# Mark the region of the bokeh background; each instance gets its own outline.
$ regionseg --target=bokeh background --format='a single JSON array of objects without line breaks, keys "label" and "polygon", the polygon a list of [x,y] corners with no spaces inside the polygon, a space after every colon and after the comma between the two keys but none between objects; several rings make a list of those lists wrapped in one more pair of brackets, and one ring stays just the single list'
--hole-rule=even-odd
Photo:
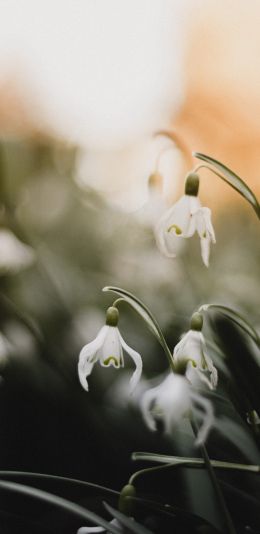
[{"label": "bokeh background", "polygon": [[[137,0],[37,1],[0,0],[0,225],[0,366],[2,378],[0,389],[1,464],[3,468],[46,472],[79,478],[119,489],[134,468],[129,459],[133,450],[188,453],[192,436],[185,427],[174,443],[161,435],[154,436],[145,428],[138,407],[138,397],[167,367],[161,348],[133,312],[122,306],[120,328],[125,341],[142,354],[144,362],[144,378],[135,398],[129,399],[127,387],[131,365],[121,372],[97,366],[90,379],[90,393],[83,392],[77,377],[77,360],[81,347],[93,339],[104,322],[104,313],[114,297],[101,292],[105,285],[120,286],[134,293],[149,306],[158,319],[172,347],[188,327],[190,314],[202,303],[217,302],[234,307],[250,320],[255,327],[259,327],[259,235],[255,213],[242,197],[215,176],[201,171],[200,198],[211,210],[218,243],[212,248],[210,269],[203,267],[197,237],[182,244],[176,261],[163,258],[156,247],[152,228],[162,207],[170,205],[182,194],[185,174],[197,163],[190,156],[194,149],[220,160],[239,174],[258,195],[260,190],[259,170],[260,110],[260,36],[259,32],[260,4],[253,0],[249,6],[241,0],[218,1]],[[149,191],[148,179],[157,164],[160,151],[159,170],[165,180],[155,199]],[[153,135],[160,130],[175,130],[186,149],[185,155],[166,137]],[[183,491],[174,493],[173,499],[185,499],[185,483]],[[198,512],[198,504],[188,499],[191,510]]]}]

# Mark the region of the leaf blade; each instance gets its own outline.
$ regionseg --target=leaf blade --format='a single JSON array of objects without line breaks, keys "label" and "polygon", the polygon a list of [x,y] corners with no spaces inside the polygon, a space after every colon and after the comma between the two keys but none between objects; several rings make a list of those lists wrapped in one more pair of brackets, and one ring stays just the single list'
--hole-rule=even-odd
[{"label": "leaf blade", "polygon": [[193,156],[211,165],[217,169],[221,174],[215,173],[239,193],[251,204],[257,215],[260,219],[260,205],[254,193],[242,179],[233,171],[223,164],[217,160],[211,157],[199,152],[194,152]]}]

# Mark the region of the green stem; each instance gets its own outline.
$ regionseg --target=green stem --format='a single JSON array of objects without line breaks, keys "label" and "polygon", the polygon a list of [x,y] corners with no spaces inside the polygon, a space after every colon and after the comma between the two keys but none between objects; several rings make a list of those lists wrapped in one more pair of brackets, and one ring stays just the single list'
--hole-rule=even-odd
[{"label": "green stem", "polygon": [[[221,490],[213,468],[210,460],[208,454],[207,449],[203,443],[200,447],[201,453],[203,458],[213,487],[215,492],[219,507],[223,515],[223,519],[225,523],[226,527],[226,532],[230,534],[237,534],[231,517],[227,507]],[[195,422],[191,420],[191,425],[195,436],[197,436],[197,426]]]},{"label": "green stem", "polygon": [[169,464],[148,468],[143,469],[136,472],[129,478],[128,484],[133,485],[134,485],[134,481],[135,481],[137,477],[151,473],[162,470],[172,467],[177,467],[177,465],[173,463],[169,463]]},{"label": "green stem", "polygon": [[[205,467],[205,461],[201,458],[189,458],[174,456],[170,456],[153,453],[146,453],[138,452],[136,453],[132,453],[131,459],[134,461],[144,461],[155,462],[169,465],[169,464],[182,467],[197,467],[201,468]],[[214,460],[210,459],[211,464],[214,468],[228,470],[232,470],[245,471],[253,473],[260,473],[260,465],[244,464]]]}]

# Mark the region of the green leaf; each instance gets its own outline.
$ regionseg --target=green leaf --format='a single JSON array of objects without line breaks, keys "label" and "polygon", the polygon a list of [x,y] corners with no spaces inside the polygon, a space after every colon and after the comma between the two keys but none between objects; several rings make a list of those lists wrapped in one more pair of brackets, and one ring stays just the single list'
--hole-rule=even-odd
[{"label": "green leaf", "polygon": [[220,162],[211,157],[204,154],[198,152],[194,152],[193,156],[211,165],[223,174],[220,174],[214,170],[213,172],[227,183],[238,192],[251,204],[257,215],[260,219],[260,206],[258,201],[256,197],[252,191],[248,186],[239,176],[226,166]]},{"label": "green leaf", "polygon": [[152,532],[145,527],[139,523],[128,517],[112,507],[105,502],[103,504],[112,517],[115,517],[123,526],[127,527],[127,529],[135,534],[153,534]]},{"label": "green leaf", "polygon": [[48,503],[57,507],[80,518],[83,521],[87,520],[96,525],[102,526],[106,530],[114,534],[119,534],[119,530],[113,525],[105,520],[101,517],[89,510],[80,506],[75,503],[48,492],[29,486],[12,482],[8,482],[0,480],[0,489],[6,490],[8,492],[21,494]]},{"label": "green leaf", "polygon": [[205,304],[200,307],[198,311],[206,311],[210,309],[215,309],[220,312],[231,320],[246,332],[255,342],[260,347],[260,339],[256,331],[248,321],[237,312],[231,308],[227,306],[213,303],[208,303],[210,304]]},{"label": "green leaf", "polygon": [[121,299],[129,304],[138,314],[145,322],[148,327],[153,334],[159,342],[163,348],[168,358],[171,368],[173,365],[172,354],[167,344],[160,327],[157,321],[153,315],[143,302],[129,292],[123,289],[117,287],[111,286],[107,286],[103,288],[104,293],[105,292],[109,291],[120,295]]},{"label": "green leaf", "polygon": [[55,475],[46,474],[23,471],[6,471],[2,470],[0,473],[0,478],[9,479],[29,479],[43,481],[49,480],[50,482],[55,481],[65,483],[65,484],[77,486],[95,490],[104,493],[108,493],[113,496],[118,498],[119,492],[109,488],[103,486],[88,482],[72,478],[64,477],[59,476]]}]

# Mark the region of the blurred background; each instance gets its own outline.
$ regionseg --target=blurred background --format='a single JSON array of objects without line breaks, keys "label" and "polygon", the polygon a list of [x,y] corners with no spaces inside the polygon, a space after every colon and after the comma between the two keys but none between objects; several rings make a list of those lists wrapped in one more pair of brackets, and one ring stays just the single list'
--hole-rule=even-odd
[{"label": "blurred background", "polygon": [[[243,198],[212,174],[201,171],[200,199],[211,208],[218,243],[212,249],[209,270],[202,265],[197,237],[181,243],[177,260],[163,259],[155,245],[153,230],[158,214],[182,194],[185,174],[197,163],[190,157],[193,150],[203,152],[221,161],[239,174],[258,195],[260,190],[259,170],[260,110],[260,36],[259,31],[260,3],[252,0],[249,7],[241,0],[178,0],[117,0],[37,1],[0,0],[0,369],[2,377],[0,388],[1,463],[3,468],[46,472],[76,477],[120,489],[134,468],[128,459],[133,450],[189,453],[192,437],[186,428],[177,435],[174,443],[145,429],[136,399],[167,366],[160,347],[133,312],[122,306],[120,329],[125,341],[143,355],[144,379],[135,398],[128,399],[127,386],[131,365],[121,372],[97,366],[90,378],[90,393],[83,392],[77,377],[78,354],[83,345],[93,340],[104,321],[104,312],[114,299],[100,290],[107,285],[120,286],[134,293],[148,305],[158,319],[172,348],[189,325],[189,317],[196,307],[207,302],[217,302],[234,307],[250,320],[255,327],[259,326],[258,282],[260,250],[256,215]],[[165,180],[158,191],[149,192],[148,179],[156,165]],[[162,130],[175,130],[185,150],[184,154],[166,137],[153,134]]]}]

